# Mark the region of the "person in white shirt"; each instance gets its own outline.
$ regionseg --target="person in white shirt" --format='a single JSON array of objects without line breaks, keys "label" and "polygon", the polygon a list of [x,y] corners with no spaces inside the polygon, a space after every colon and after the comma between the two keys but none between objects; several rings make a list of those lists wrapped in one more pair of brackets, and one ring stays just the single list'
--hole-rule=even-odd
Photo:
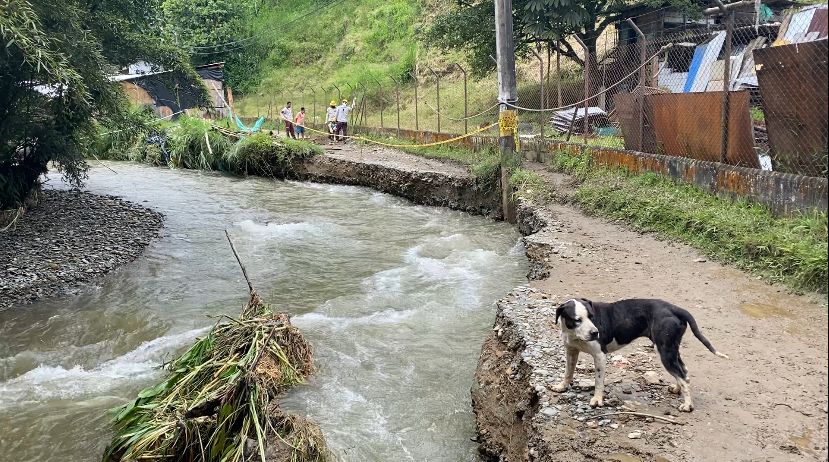
[{"label": "person in white shirt", "polygon": [[286,103],[286,106],[279,112],[285,124],[286,137],[296,139],[296,136],[294,130],[292,107],[292,103],[290,101]]},{"label": "person in white shirt", "polygon": [[336,101],[332,100],[326,112],[326,122],[328,126],[329,134],[329,138],[331,141],[335,141],[335,131],[337,123],[336,115],[337,115]]},{"label": "person in white shirt", "polygon": [[347,128],[348,118],[353,106],[356,101],[355,97],[349,107],[347,100],[343,99],[340,105],[336,109],[336,120],[337,124],[335,129],[335,133],[337,136],[337,141],[345,141],[347,136]]}]

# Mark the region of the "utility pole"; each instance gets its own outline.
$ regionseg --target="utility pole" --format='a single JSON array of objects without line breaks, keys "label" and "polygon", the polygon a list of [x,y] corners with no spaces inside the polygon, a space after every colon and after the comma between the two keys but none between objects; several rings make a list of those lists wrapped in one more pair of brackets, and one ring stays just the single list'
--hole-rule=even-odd
[{"label": "utility pole", "polygon": [[518,120],[516,111],[510,108],[509,104],[514,104],[517,99],[514,46],[513,39],[513,25],[512,0],[495,0],[496,41],[498,78],[499,124],[499,143],[501,162],[501,191],[504,220],[511,223],[516,223],[515,209],[509,183],[509,171],[518,161],[515,151]]}]

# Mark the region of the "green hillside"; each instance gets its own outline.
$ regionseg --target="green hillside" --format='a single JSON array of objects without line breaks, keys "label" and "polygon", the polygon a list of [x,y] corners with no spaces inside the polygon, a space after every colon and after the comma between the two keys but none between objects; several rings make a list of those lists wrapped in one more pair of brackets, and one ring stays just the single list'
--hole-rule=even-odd
[{"label": "green hillside", "polygon": [[[428,67],[441,75],[441,131],[463,131],[463,122],[450,120],[463,117],[463,96],[462,75],[452,62],[464,63],[461,54],[448,53],[429,47],[420,34],[435,14],[452,4],[435,0],[326,0],[311,2],[300,0],[282,0],[274,3],[262,5],[246,21],[250,36],[235,58],[232,52],[227,65],[230,83],[237,86],[234,107],[240,114],[250,116],[272,114],[288,99],[312,112],[314,93],[316,91],[317,116],[321,119],[325,103],[339,96],[333,85],[338,85],[344,98],[366,95],[368,124],[380,126],[380,104],[386,107],[384,121],[387,128],[396,126],[394,78],[401,82],[401,127],[415,128],[414,86],[409,72],[419,75],[419,129],[437,129],[435,80]],[[469,77],[469,114],[492,105],[496,87],[494,76],[476,81]],[[470,129],[495,117],[491,114],[469,121]],[[348,84],[355,88],[353,96]]]}]

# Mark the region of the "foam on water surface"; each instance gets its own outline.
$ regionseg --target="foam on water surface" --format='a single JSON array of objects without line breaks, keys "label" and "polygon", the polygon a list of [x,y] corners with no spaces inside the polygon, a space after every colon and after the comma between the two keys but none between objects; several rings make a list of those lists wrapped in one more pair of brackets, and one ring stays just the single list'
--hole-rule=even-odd
[{"label": "foam on water surface", "polygon": [[76,365],[70,368],[42,364],[23,374],[0,384],[0,409],[54,399],[74,399],[106,394],[112,389],[130,380],[143,380],[159,376],[159,366],[177,350],[191,343],[197,336],[206,332],[207,328],[202,328],[160,337],[140,344],[136,349],[116,358],[106,361],[91,369]]}]

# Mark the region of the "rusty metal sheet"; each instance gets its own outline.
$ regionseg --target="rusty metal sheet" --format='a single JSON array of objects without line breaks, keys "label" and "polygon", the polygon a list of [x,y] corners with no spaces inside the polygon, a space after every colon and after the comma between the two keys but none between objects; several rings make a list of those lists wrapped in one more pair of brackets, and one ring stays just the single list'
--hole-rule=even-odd
[{"label": "rusty metal sheet", "polygon": [[[653,125],[658,152],[670,155],[717,162],[721,161],[721,144],[722,132],[721,121],[723,92],[700,92],[691,93],[647,95],[645,101],[649,109],[645,114],[652,114],[652,118],[649,122]],[[749,93],[745,91],[730,92],[728,129],[729,139],[726,163],[746,167],[759,168],[759,161],[754,149],[754,141],[749,109]]]},{"label": "rusty metal sheet", "polygon": [[827,93],[827,40],[814,41],[755,50],[754,55],[760,93],[762,97],[766,124],[774,170],[822,177],[826,173],[829,126],[829,97]]},{"label": "rusty metal sheet", "polygon": [[[615,116],[619,122],[625,145],[625,149],[653,153],[657,152],[657,147],[653,131],[653,127],[648,123],[652,118],[648,111],[649,107],[645,104],[644,124],[642,149],[640,149],[639,139],[640,135],[639,126],[639,115],[638,94],[642,92],[632,93],[623,92],[614,95],[613,100]],[[659,93],[658,89],[647,89],[646,93]]]}]

